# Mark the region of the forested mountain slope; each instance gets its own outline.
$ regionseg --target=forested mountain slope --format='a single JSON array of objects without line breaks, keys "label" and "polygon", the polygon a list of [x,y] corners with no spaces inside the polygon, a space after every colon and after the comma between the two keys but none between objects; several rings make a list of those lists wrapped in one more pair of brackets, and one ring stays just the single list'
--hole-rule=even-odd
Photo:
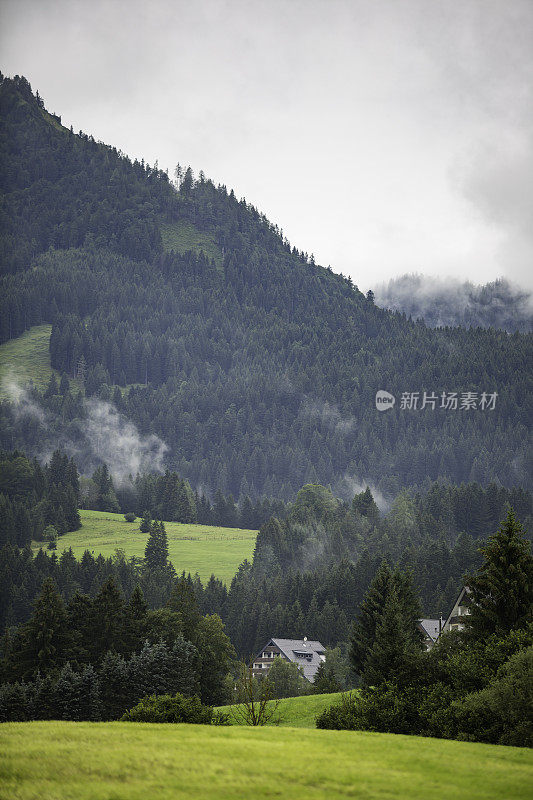
[{"label": "forested mountain slope", "polygon": [[[532,336],[490,330],[430,329],[377,307],[346,279],[316,265],[312,259],[292,248],[280,232],[252,207],[208,180],[183,173],[178,190],[160,170],[130,160],[112,148],[63,128],[22,78],[3,79],[0,87],[2,204],[0,339],[4,342],[36,324],[52,323],[51,366],[72,376],[86,363],[85,394],[115,401],[143,434],[156,433],[167,443],[166,463],[194,484],[212,492],[218,485],[225,493],[289,497],[305,482],[331,483],[351,497],[356,483],[371,482],[385,492],[435,479],[494,481],[507,485],[531,485],[527,438],[531,412],[527,363],[531,364]],[[47,404],[56,416],[43,427],[29,423],[13,405],[2,404],[1,446],[39,453],[60,435],[63,442],[73,419],[86,413],[75,391]],[[435,392],[498,392],[495,409],[401,409],[402,392]],[[376,410],[374,397],[383,388],[397,396],[396,407],[383,414]],[[183,230],[198,237],[188,253],[179,243]],[[33,405],[43,399],[34,391]]]}]

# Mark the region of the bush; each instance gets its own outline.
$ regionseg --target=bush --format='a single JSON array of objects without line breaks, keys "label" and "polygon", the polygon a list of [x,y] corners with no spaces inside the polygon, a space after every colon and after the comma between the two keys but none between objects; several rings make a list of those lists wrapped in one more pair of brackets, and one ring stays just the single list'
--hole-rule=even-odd
[{"label": "bush", "polygon": [[135,522],[136,518],[137,518],[135,514],[132,512],[127,512],[129,513],[124,514],[124,519],[125,517],[126,522],[131,523]]},{"label": "bush", "polygon": [[134,707],[122,716],[121,721],[161,723],[176,723],[213,724],[217,725],[228,724],[228,716],[214,711],[211,707],[203,705],[197,696],[189,697],[176,693],[176,695],[152,695],[144,698]]},{"label": "bush", "polygon": [[56,528],[52,524],[45,527],[43,534],[43,540],[48,543],[48,550],[54,550],[57,548],[58,532]]},{"label": "bush", "polygon": [[533,747],[533,646],[515,654],[501,667],[495,680],[484,689],[478,692],[472,693],[452,704],[451,715],[455,726],[454,737],[465,740]]},{"label": "bush", "polygon": [[388,682],[376,688],[365,689],[358,697],[353,693],[341,696],[341,702],[328,708],[316,719],[317,728],[351,730],[361,730],[408,734],[422,734],[424,726],[418,711],[418,703],[420,699],[420,690],[416,688],[400,689],[396,684]]},{"label": "bush", "polygon": [[351,730],[355,730],[356,698],[355,693],[342,693],[340,702],[325,709],[316,719],[316,727],[322,729]]}]

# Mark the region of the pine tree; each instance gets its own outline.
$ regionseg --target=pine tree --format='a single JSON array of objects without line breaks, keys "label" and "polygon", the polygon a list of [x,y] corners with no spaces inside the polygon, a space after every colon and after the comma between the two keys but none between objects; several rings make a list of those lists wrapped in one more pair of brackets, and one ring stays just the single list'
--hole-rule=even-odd
[{"label": "pine tree", "polygon": [[178,612],[181,616],[183,627],[183,636],[189,641],[193,640],[195,631],[201,617],[195,593],[191,583],[183,575],[175,582],[172,593],[167,605],[171,610]]},{"label": "pine tree", "polygon": [[421,650],[414,642],[413,627],[405,618],[404,609],[399,597],[396,585],[391,583],[381,618],[376,628],[375,638],[366,658],[361,676],[362,683],[366,686],[376,686],[388,681],[404,686],[415,678]]},{"label": "pine tree", "polygon": [[126,653],[130,654],[136,651],[142,644],[147,615],[148,611],[148,607],[141,588],[137,585],[134,590],[126,607],[125,612],[124,641],[124,649]]},{"label": "pine tree", "polygon": [[144,510],[141,521],[139,527],[140,532],[145,533],[150,533],[152,526],[152,518],[150,510]]},{"label": "pine tree", "polygon": [[168,559],[168,540],[165,528],[162,521],[154,521],[151,527],[151,531],[145,549],[145,566],[149,569],[162,569],[167,565]]},{"label": "pine tree", "polygon": [[124,646],[124,598],[113,577],[110,577],[102,587],[93,601],[91,640],[92,662],[97,664],[111,648],[120,653]]},{"label": "pine tree", "polygon": [[526,540],[522,526],[516,519],[514,511],[510,508],[506,520],[501,523],[497,532],[489,538],[487,545],[481,550],[484,560],[479,570],[473,576],[465,578],[471,593],[471,614],[466,617],[467,629],[474,638],[484,639],[492,634],[504,635],[511,630],[526,626],[533,618],[533,559],[530,542]]},{"label": "pine tree", "polygon": [[54,669],[59,668],[65,663],[72,638],[67,626],[67,614],[61,597],[52,578],[47,578],[43,583],[40,594],[35,603],[33,614],[23,630],[23,646],[20,655],[20,669],[21,677],[32,677],[38,670],[44,675]]},{"label": "pine tree", "polygon": [[381,619],[392,580],[392,573],[387,563],[382,562],[361,604],[358,616],[352,628],[350,640],[350,659],[353,671],[357,675],[361,674],[369,651],[373,644],[375,639],[377,627]]}]

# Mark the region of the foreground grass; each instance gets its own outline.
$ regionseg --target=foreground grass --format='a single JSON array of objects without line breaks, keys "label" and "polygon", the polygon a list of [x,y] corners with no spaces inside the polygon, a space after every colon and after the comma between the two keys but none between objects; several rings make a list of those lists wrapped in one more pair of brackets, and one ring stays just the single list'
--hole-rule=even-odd
[{"label": "foreground grass", "polygon": [[203,251],[209,258],[213,259],[219,269],[222,267],[223,259],[222,253],[212,235],[209,233],[198,230],[192,223],[183,221],[173,223],[160,225],[160,230],[164,248],[167,252],[172,250],[182,254],[191,250],[196,252]]},{"label": "foreground grass", "polygon": [[525,749],[370,733],[267,728],[213,728],[201,726],[106,723],[34,722],[0,724],[0,796],[1,800],[134,800],[188,798],[217,799],[277,797],[394,799],[401,800],[512,800],[530,797],[533,774],[533,753]]},{"label": "foreground grass", "polygon": [[[277,725],[280,727],[315,728],[315,719],[323,710],[339,700],[341,693],[331,693],[329,694],[323,694],[309,695],[300,697],[284,698],[280,702],[273,719],[268,725]],[[234,706],[223,706],[216,709],[225,713],[231,713]],[[242,724],[235,722],[232,720],[232,724]]]},{"label": "foreground grass", "polygon": [[37,387],[41,389],[47,386],[53,371],[50,364],[49,343],[52,325],[41,325],[33,327],[17,338],[4,343],[0,347],[0,398],[5,398],[7,394],[5,383],[11,375],[16,375],[19,381],[25,382],[31,379]]},{"label": "foreground grass", "polygon": [[[201,525],[165,522],[169,545],[169,558],[177,571],[198,572],[203,581],[208,580],[212,573],[229,584],[244,558],[252,559],[257,531]],[[57,552],[72,548],[74,555],[80,559],[85,550],[108,557],[114,554],[116,549],[124,549],[127,558],[134,556],[143,557],[148,535],[139,532],[140,519],[128,524],[121,514],[81,510],[82,529],[68,533],[59,538]],[[38,549],[42,544],[34,543],[34,550]]]}]

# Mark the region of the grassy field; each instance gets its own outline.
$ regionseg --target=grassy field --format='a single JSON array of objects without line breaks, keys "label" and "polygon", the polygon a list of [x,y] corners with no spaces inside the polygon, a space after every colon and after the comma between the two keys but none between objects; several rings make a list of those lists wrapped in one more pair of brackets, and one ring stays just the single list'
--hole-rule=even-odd
[{"label": "grassy field", "polygon": [[[169,545],[169,558],[177,571],[198,572],[202,580],[207,580],[212,573],[229,584],[241,562],[246,558],[251,560],[258,531],[168,522],[165,524]],[[76,557],[80,558],[85,550],[106,556],[114,555],[116,549],[124,549],[127,558],[134,556],[143,557],[148,535],[139,532],[140,519],[128,524],[122,515],[103,512],[81,510],[82,526],[80,530],[66,534],[58,540],[58,554],[71,547]],[[40,544],[34,542],[34,549],[39,549]]]},{"label": "grassy field", "polygon": [[[327,707],[338,701],[341,695],[336,693],[329,694],[321,694],[298,697],[286,698],[281,700],[277,709],[275,717],[270,724],[282,727],[315,728],[315,718],[319,714]],[[231,713],[232,706],[222,706],[217,710],[227,713]],[[241,724],[235,723],[232,720],[232,724]]]},{"label": "grassy field", "polygon": [[24,382],[30,379],[40,388],[46,387],[52,373],[52,369],[50,365],[49,342],[51,331],[51,325],[42,325],[33,327],[17,338],[0,345],[0,397],[4,398],[7,394],[3,385],[4,379],[8,378],[10,373],[16,373],[17,377]]},{"label": "grassy field", "polygon": [[164,248],[168,251],[174,250],[179,253],[183,253],[190,250],[198,252],[202,250],[208,257],[213,259],[218,267],[221,268],[223,260],[222,252],[210,234],[205,232],[199,231],[191,222],[177,222],[170,224],[161,224],[160,229]]},{"label": "grassy field", "polygon": [[371,733],[268,728],[216,727],[119,723],[32,722],[0,724],[0,800],[167,800],[179,798],[221,799],[252,798],[361,798],[368,800],[514,800],[530,798],[533,775],[533,753],[526,749]]}]

